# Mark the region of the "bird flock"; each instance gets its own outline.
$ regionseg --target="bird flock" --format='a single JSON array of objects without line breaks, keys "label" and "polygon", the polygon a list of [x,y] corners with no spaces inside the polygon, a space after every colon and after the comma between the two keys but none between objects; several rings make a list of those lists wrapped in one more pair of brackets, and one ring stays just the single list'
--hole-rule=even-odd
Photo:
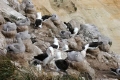
[{"label": "bird flock", "polygon": [[[38,71],[42,71],[42,69],[47,70],[53,70],[58,72],[62,72],[66,74],[70,74],[67,71],[68,68],[70,67],[71,63],[76,65],[79,64],[74,62],[85,62],[86,54],[87,54],[87,50],[89,49],[93,50],[99,47],[99,45],[102,45],[103,43],[102,41],[92,42],[87,43],[82,46],[78,46],[78,47],[82,47],[82,50],[75,50],[71,49],[69,45],[64,41],[62,41],[56,36],[55,35],[53,39],[53,43],[51,43],[49,47],[47,47],[46,51],[40,54],[36,55],[34,55],[32,60],[29,61],[29,65],[34,65]],[[53,25],[59,25],[59,17],[55,14],[48,15],[44,15],[42,16],[41,12],[37,12],[36,14],[31,14],[34,13],[35,13],[33,4],[26,0],[23,0],[22,5],[23,9],[26,14],[26,18],[24,19],[19,20],[15,22],[11,22],[9,21],[4,24],[3,25],[2,33],[5,37],[7,41],[8,38],[9,40],[11,39],[13,40],[11,44],[11,42],[9,43],[8,41],[6,48],[7,52],[10,53],[16,54],[25,53],[26,49],[26,45],[24,44],[24,40],[31,39],[32,44],[33,44],[38,41],[36,39],[36,38],[31,36],[29,33],[29,26],[31,26],[31,24],[35,24],[33,26],[34,29],[41,29],[44,27],[43,24],[45,21],[49,19],[50,20],[55,24]],[[73,38],[79,33],[80,25],[78,26],[74,26],[68,22],[63,22],[64,28],[68,29],[66,31],[62,30],[61,30],[59,35],[60,35],[62,39],[67,39],[72,37]],[[115,69],[111,68],[111,71],[117,75],[120,75],[120,70],[119,68]],[[61,47],[60,43],[62,42],[63,44]],[[63,54],[67,55],[66,56],[65,55],[63,59]],[[33,19],[35,19],[35,21],[30,20]],[[88,25],[89,27],[89,24],[85,24]],[[15,42],[14,40],[15,38]]]}]

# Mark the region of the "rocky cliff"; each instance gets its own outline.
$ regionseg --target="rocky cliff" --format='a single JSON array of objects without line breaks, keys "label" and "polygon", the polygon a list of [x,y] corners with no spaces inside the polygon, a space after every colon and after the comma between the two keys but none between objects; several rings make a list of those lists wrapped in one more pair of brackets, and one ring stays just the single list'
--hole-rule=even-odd
[{"label": "rocky cliff", "polygon": [[120,6],[120,1],[118,0],[34,0],[33,2],[36,7],[37,11],[43,12],[42,13],[42,15],[47,14],[51,14],[55,13],[58,14],[58,15],[62,21],[70,21],[72,19],[77,19],[83,23],[88,23],[96,25],[99,29],[101,33],[102,33],[110,38],[111,38],[111,39],[113,43],[111,49],[112,50],[116,52],[117,53],[119,53],[120,52],[119,49],[120,45],[119,43],[120,37],[119,33],[120,25],[119,19],[120,21],[120,8],[119,10]]}]

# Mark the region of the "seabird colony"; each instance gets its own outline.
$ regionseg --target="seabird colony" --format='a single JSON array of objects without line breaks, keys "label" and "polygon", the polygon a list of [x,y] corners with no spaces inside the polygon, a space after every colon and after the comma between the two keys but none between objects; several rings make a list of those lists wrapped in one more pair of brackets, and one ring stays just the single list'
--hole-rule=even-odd
[{"label": "seabird colony", "polygon": [[[53,69],[50,65],[50,64],[54,65],[54,67],[55,71],[59,72],[61,71],[67,74],[68,74],[67,72],[68,66],[69,68],[69,64],[68,60],[71,61],[75,61],[77,62],[84,61],[85,57],[86,57],[86,53],[87,49],[94,49],[103,43],[101,42],[92,42],[84,45],[82,50],[80,51],[78,51],[70,50],[69,45],[67,43],[63,43],[65,44],[63,45],[61,50],[63,50],[59,52],[59,51],[57,53],[56,48],[58,51],[60,48],[60,44],[59,46],[60,41],[59,38],[55,37],[53,39],[53,43],[49,46],[45,53],[44,53],[34,56],[33,63],[34,64],[36,65],[35,61],[36,62],[38,62],[37,65],[41,65],[44,69],[45,66],[45,70],[47,68],[51,70],[52,69]],[[73,34],[74,36],[72,37],[76,36],[79,30],[77,27],[73,28],[72,28],[70,23],[68,23],[64,22],[64,23],[71,33],[71,35]],[[55,20],[59,19],[58,18],[58,16],[54,14],[50,16],[48,15],[43,16],[42,18],[40,17],[41,20],[44,21],[49,18],[54,21]],[[61,55],[62,53],[62,51],[66,53],[67,55],[67,56],[64,60]],[[66,33],[64,32],[66,31],[61,31],[62,34]],[[44,20],[42,19],[44,16]],[[36,23],[35,24],[36,26]]]},{"label": "seabird colony", "polygon": [[[47,49],[46,52],[41,54],[35,55],[33,59],[30,63],[30,64],[34,64],[39,71],[41,71],[41,68],[50,69],[52,69],[50,65],[50,64],[54,65],[54,69],[58,72],[62,71],[63,72],[67,74],[67,70],[69,66],[69,64],[68,60],[70,61],[74,61],[79,62],[84,60],[86,56],[86,53],[87,49],[94,49],[103,43],[101,42],[92,42],[84,45],[83,49],[80,51],[75,51],[69,48],[69,47],[68,43],[64,43],[64,44],[61,49],[61,52],[60,49],[60,44],[59,46],[60,40],[55,36],[54,35],[53,42]],[[7,45],[7,51],[10,52],[19,54],[20,53],[24,53],[26,48],[25,44],[24,44],[23,40],[30,39],[31,39],[33,43],[37,41],[34,41],[34,38],[31,38],[31,36],[28,31],[28,26],[32,23],[28,17],[24,18],[26,19],[19,20],[14,23],[8,22],[7,23],[3,25],[3,29],[2,32],[6,38],[11,38],[15,37],[17,41]],[[41,15],[41,12],[37,12],[37,16],[35,22],[34,21],[34,26],[35,30],[37,28],[43,29],[42,24],[46,19],[50,19],[52,21],[57,24],[58,23],[54,21],[57,21],[59,19],[57,15],[56,14],[48,15]],[[76,26],[73,28],[71,24],[69,23],[64,22],[63,24],[65,25],[66,31],[60,31],[61,35],[65,35],[64,34],[68,36],[68,38],[72,36],[70,35],[74,35],[71,37],[75,37],[78,34],[79,30],[80,29]],[[65,58],[62,57],[62,50],[68,56]],[[113,71],[119,71],[117,70],[111,69]],[[27,9],[26,9],[27,11],[29,10]],[[60,51],[55,51],[58,50]],[[68,28],[68,32],[67,30]]]}]

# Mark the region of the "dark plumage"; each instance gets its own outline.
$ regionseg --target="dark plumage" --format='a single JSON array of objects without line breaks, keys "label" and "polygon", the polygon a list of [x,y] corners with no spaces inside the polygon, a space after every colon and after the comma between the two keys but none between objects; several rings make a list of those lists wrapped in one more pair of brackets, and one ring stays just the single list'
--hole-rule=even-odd
[{"label": "dark plumage", "polygon": [[35,28],[36,28],[40,27],[38,26],[42,24],[42,20],[40,19],[36,19],[35,24]]},{"label": "dark plumage", "polygon": [[64,22],[64,23],[67,27],[71,33],[72,34],[74,34],[74,29],[73,29],[71,24],[69,23]]},{"label": "dark plumage", "polygon": [[35,44],[33,43],[37,42],[36,38],[31,38],[32,43]]},{"label": "dark plumage", "polygon": [[89,47],[97,47],[102,44],[104,43],[102,42],[91,42],[90,44],[89,42]]},{"label": "dark plumage", "polygon": [[50,18],[52,16],[50,15],[46,15],[42,16],[42,18],[43,22],[44,20]]},{"label": "dark plumage", "polygon": [[39,60],[42,61],[49,56],[48,55],[47,53],[42,53],[44,54],[40,54],[36,56],[34,56],[34,58]]},{"label": "dark plumage", "polygon": [[56,49],[58,48],[58,45],[52,44],[51,46]]},{"label": "dark plumage", "polygon": [[66,51],[64,52],[72,52],[74,50],[70,49]]},{"label": "dark plumage", "polygon": [[67,70],[69,65],[67,61],[63,59],[59,59],[61,60],[56,60],[55,63],[57,67],[57,68],[66,73],[67,73],[66,70]]},{"label": "dark plumage", "polygon": [[62,34],[66,33],[64,32],[66,31],[61,31]]},{"label": "dark plumage", "polygon": [[40,63],[40,61],[35,60],[33,63],[35,65],[41,64]]},{"label": "dark plumage", "polygon": [[111,71],[116,75],[120,75],[120,68],[114,69],[115,68],[110,68]]},{"label": "dark plumage", "polygon": [[13,51],[10,47],[9,45],[7,49],[9,52]]}]

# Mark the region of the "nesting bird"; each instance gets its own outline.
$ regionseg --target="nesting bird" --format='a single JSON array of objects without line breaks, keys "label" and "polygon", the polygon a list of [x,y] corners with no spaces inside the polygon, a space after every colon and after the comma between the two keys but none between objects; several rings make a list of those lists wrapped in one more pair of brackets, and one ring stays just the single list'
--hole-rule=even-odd
[{"label": "nesting bird", "polygon": [[21,36],[17,36],[17,39],[18,43],[9,44],[7,47],[7,51],[10,52],[8,51],[15,53],[21,53],[25,52],[25,47],[24,43],[23,43],[21,38],[19,37]]},{"label": "nesting bird", "polygon": [[15,37],[16,33],[17,33],[16,28],[17,30],[17,27],[15,23],[7,22],[7,23],[3,25],[3,27],[2,31],[1,31],[3,35],[7,38],[11,38]]},{"label": "nesting bird", "polygon": [[60,35],[63,39],[67,39],[71,38],[71,33],[68,31],[62,31],[64,30],[60,31]]},{"label": "nesting bird", "polygon": [[84,57],[86,57],[86,52],[89,47],[89,44],[87,44],[83,47],[85,48],[80,52],[83,56]]},{"label": "nesting bird", "polygon": [[48,65],[54,58],[54,51],[52,47],[49,47],[46,52],[47,53],[40,54],[36,56],[34,56],[34,59],[36,59],[40,61],[42,64],[44,68],[47,64],[48,67]]},{"label": "nesting bird", "polygon": [[84,60],[84,59],[83,55],[79,52],[75,51],[70,51],[72,52],[68,52],[67,55],[67,59],[71,61],[74,61],[79,62]]},{"label": "nesting bird", "polygon": [[74,34],[74,36],[77,35],[77,34],[79,30],[77,27],[73,28],[72,29],[72,25],[69,23],[64,22],[64,23],[67,27],[71,33],[72,34]]},{"label": "nesting bird", "polygon": [[16,25],[19,26],[25,26],[25,25],[29,26],[30,24],[30,19],[27,17],[24,19],[16,21]]},{"label": "nesting bird", "polygon": [[39,12],[38,11],[37,16],[35,23],[35,28],[39,28],[38,27],[42,28],[42,19],[41,12]]},{"label": "nesting bird", "polygon": [[51,46],[56,49],[59,49],[59,41],[55,36],[54,38],[54,42]]},{"label": "nesting bird", "polygon": [[29,32],[27,31],[22,31],[24,32],[20,32],[16,34],[16,36],[20,36],[22,40],[30,39],[31,37],[31,35],[27,33]]},{"label": "nesting bird", "polygon": [[3,30],[6,31],[12,31],[17,29],[17,27],[15,23],[7,22],[7,23],[3,25]]},{"label": "nesting bird", "polygon": [[29,18],[27,17],[24,19],[16,21],[17,28],[17,32],[22,32],[28,30],[28,27],[30,24],[31,23]]},{"label": "nesting bird", "polygon": [[63,59],[58,59],[60,60],[55,60],[55,64],[57,68],[57,71],[61,71],[67,73],[65,74],[69,74],[65,71],[67,70],[69,65],[67,61]]},{"label": "nesting bird", "polygon": [[51,16],[51,20],[54,21],[58,20],[58,16],[56,14],[52,14]]}]

